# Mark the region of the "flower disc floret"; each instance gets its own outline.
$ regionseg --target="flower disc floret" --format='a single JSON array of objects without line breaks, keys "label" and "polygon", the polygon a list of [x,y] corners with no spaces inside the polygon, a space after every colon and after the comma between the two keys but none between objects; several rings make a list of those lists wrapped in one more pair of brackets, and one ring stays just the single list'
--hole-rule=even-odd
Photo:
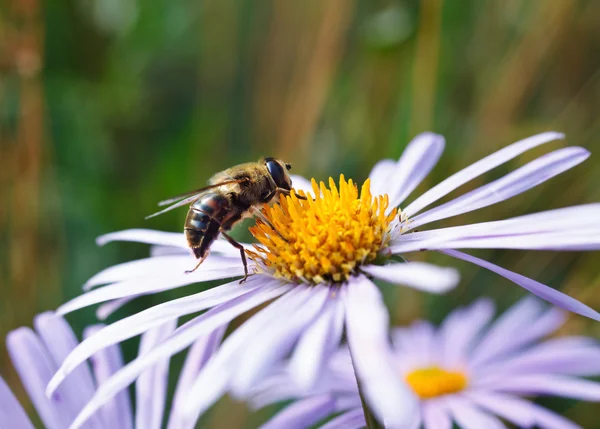
[{"label": "flower disc floret", "polygon": [[413,391],[422,399],[428,399],[437,397],[448,394],[459,392],[465,389],[469,383],[466,375],[459,371],[450,371],[434,366],[419,369],[412,371],[406,375],[406,381]]},{"label": "flower disc floret", "polygon": [[332,178],[329,179],[329,188],[322,182],[311,181],[315,198],[298,190],[298,194],[306,199],[298,198],[293,191],[290,196],[280,196],[280,204],[265,207],[262,211],[263,216],[250,231],[261,245],[255,245],[255,251],[248,251],[249,257],[265,267],[272,275],[294,282],[302,282],[310,284],[331,283],[341,283],[346,281],[357,272],[359,267],[375,260],[379,251],[386,246],[389,240],[390,223],[397,216],[398,210],[394,209],[387,213],[389,203],[387,195],[372,196],[370,190],[370,179],[365,181],[359,194],[358,188],[352,180],[347,181],[341,174],[338,188]]}]

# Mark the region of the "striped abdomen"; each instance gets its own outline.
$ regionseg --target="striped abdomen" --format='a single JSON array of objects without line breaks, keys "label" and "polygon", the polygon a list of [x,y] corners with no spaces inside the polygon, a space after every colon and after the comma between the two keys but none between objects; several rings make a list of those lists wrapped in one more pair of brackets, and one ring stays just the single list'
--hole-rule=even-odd
[{"label": "striped abdomen", "polygon": [[198,259],[202,258],[206,256],[211,245],[218,236],[222,221],[227,217],[231,209],[230,204],[226,197],[216,193],[207,193],[197,200],[191,205],[186,218],[184,229],[188,244]]}]

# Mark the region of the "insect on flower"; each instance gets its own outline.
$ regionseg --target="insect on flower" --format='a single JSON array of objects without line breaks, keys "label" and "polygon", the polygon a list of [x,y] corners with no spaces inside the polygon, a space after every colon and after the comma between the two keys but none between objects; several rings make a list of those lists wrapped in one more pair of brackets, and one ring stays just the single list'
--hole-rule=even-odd
[{"label": "insect on flower", "polygon": [[[256,162],[244,163],[217,173],[210,178],[208,186],[162,201],[159,206],[171,204],[169,207],[147,217],[146,219],[159,215],[178,207],[191,203],[184,225],[184,232],[189,246],[198,260],[197,266],[185,273],[190,273],[196,270],[208,256],[210,247],[220,233],[231,244],[240,251],[245,274],[240,283],[244,282],[248,276],[247,262],[244,247],[227,233],[239,221],[254,214],[260,216],[259,206],[267,204],[280,194],[289,195],[292,188],[292,182],[287,171],[291,169],[291,165],[273,157],[266,157]],[[297,195],[298,198],[305,199],[304,197]]]}]

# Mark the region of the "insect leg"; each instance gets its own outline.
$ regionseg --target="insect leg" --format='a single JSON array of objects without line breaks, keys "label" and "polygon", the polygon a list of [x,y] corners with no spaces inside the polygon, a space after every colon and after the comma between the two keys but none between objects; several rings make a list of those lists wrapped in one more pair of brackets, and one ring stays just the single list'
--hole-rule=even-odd
[{"label": "insect leg", "polygon": [[246,256],[244,247],[238,242],[221,229],[221,233],[229,243],[239,250],[240,250],[240,253],[244,267],[245,274],[244,279],[240,280],[240,284],[246,281],[248,276],[248,270]]},{"label": "insect leg", "polygon": [[189,270],[185,270],[185,274],[189,274],[197,270],[204,261],[208,255],[208,252],[206,255],[199,260],[197,264],[193,269]]},{"label": "insect leg", "polygon": [[[289,196],[291,193],[289,190],[281,188],[277,188],[276,191],[285,195]],[[295,196],[299,199],[303,200],[307,200],[307,197],[299,195],[300,194],[295,193]]]}]

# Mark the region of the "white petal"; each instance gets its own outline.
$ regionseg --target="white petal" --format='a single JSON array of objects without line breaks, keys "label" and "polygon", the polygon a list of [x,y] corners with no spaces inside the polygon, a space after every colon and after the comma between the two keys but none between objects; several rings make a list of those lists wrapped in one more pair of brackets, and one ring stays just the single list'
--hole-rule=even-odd
[{"label": "white petal", "polygon": [[300,389],[308,390],[314,385],[329,357],[338,346],[342,335],[344,315],[344,308],[340,299],[329,299],[329,301],[317,319],[306,330],[298,342],[289,363],[289,371],[291,376]]},{"label": "white petal", "polygon": [[310,180],[307,179],[302,176],[298,175],[290,175],[290,177],[292,181],[292,188],[296,190],[302,190],[311,195],[313,194],[313,191],[312,186]]},{"label": "white petal", "polygon": [[165,232],[147,229],[130,229],[109,233],[98,237],[96,241],[99,246],[101,246],[114,241],[130,241],[149,244],[171,246],[173,247],[188,248],[188,247],[184,234],[180,233]]},{"label": "white petal", "polygon": [[564,138],[564,134],[553,132],[546,132],[521,140],[498,151],[480,160],[449,177],[423,194],[404,209],[408,216],[413,216],[424,208],[448,194],[460,186],[492,169],[539,145],[558,139]]},{"label": "white petal", "polygon": [[253,316],[231,334],[223,343],[220,349],[211,360],[209,360],[194,382],[190,390],[187,400],[183,406],[182,412],[186,417],[186,421],[195,422],[201,414],[205,411],[225,392],[236,369],[239,361],[245,358],[245,348],[259,336],[263,334],[264,329],[271,325],[271,321],[275,319],[280,315],[289,313],[303,304],[307,298],[306,287],[298,285],[288,287],[290,291]]},{"label": "white petal", "polygon": [[[106,428],[133,429],[134,422],[131,403],[128,391],[123,391],[115,395],[113,399],[107,402],[98,412],[103,417]],[[90,358],[91,365],[97,384],[101,385],[116,372],[123,367],[123,359],[120,348],[114,344],[99,351]],[[85,328],[84,333],[84,338],[88,337],[102,329],[103,325],[93,325]]]},{"label": "white petal", "polygon": [[409,286],[421,290],[434,293],[444,293],[454,288],[459,282],[459,272],[453,268],[445,268],[431,264],[419,262],[409,262],[407,263],[391,263],[383,266],[371,265],[362,267],[361,270],[379,279],[395,284],[399,284]]},{"label": "white petal", "polygon": [[185,419],[181,414],[181,406],[189,393],[193,382],[200,370],[213,355],[222,339],[227,326],[225,325],[214,331],[210,334],[200,338],[193,344],[188,353],[184,364],[180,372],[179,378],[173,399],[167,429],[193,429],[195,425],[195,421],[190,425],[186,425]]},{"label": "white petal", "polygon": [[260,429],[306,429],[312,426],[329,415],[333,413],[334,409],[335,401],[332,397],[328,396],[318,396],[300,400],[293,403],[277,414],[259,428]]},{"label": "white petal", "polygon": [[79,365],[99,350],[109,345],[117,343],[142,333],[154,327],[159,326],[169,320],[176,319],[184,315],[200,311],[233,299],[261,287],[264,279],[254,276],[241,287],[237,281],[182,298],[166,302],[120,320],[102,329],[93,336],[82,341],[64,361],[48,387],[48,392],[52,392],[64,379],[66,375],[70,373]]},{"label": "white petal", "polygon": [[[121,391],[137,378],[142,371],[162,360],[177,353],[187,347],[200,337],[208,334],[223,325],[230,322],[234,318],[264,302],[274,298],[290,288],[283,286],[270,285],[248,293],[210,310],[179,327],[172,335],[148,352],[138,357],[124,367],[99,387],[94,397],[84,408],[68,429],[79,429],[93,413],[116,394]],[[49,385],[49,389],[53,386]]]},{"label": "white petal", "polygon": [[243,275],[243,266],[222,269],[191,273],[189,274],[172,274],[147,278],[129,280],[104,286],[90,291],[71,300],[61,306],[57,310],[57,314],[64,315],[76,310],[95,304],[111,300],[132,296],[136,297],[140,295],[155,292],[163,291],[199,282],[229,278]]},{"label": "white petal", "polygon": [[390,178],[394,170],[396,165],[396,161],[389,159],[383,159],[375,164],[371,171],[369,175],[371,182],[371,188],[370,188],[372,195],[380,195],[386,193],[386,189],[389,185],[388,179]]},{"label": "white petal", "polygon": [[387,427],[394,428],[401,428],[409,426],[417,417],[419,412],[417,399],[409,388],[404,383],[395,367],[391,353],[388,339],[389,317],[380,293],[376,286],[367,279],[363,277],[358,278],[348,285],[346,300],[346,326],[349,345],[355,370],[363,391],[366,400],[375,417]]},{"label": "white petal", "polygon": [[[136,428],[161,429],[167,392],[169,362],[169,358],[165,358],[146,370],[142,372],[136,381],[135,394],[136,392]],[[177,320],[171,320],[163,325],[146,332],[141,338],[138,355],[142,356],[147,353],[171,335],[177,326]]]},{"label": "white petal", "polygon": [[18,429],[35,429],[29,418],[2,377],[0,377],[0,421],[2,421],[3,427]]},{"label": "white petal", "polygon": [[491,263],[469,255],[453,250],[446,250],[441,252],[472,263],[473,263],[496,273],[512,281],[537,296],[559,307],[595,320],[600,321],[600,314],[588,306],[569,296],[557,290],[553,289],[534,280],[510,271]]},{"label": "white petal", "polygon": [[445,143],[443,136],[427,132],[418,135],[408,144],[391,175],[388,179],[386,190],[389,197],[390,207],[396,207],[400,205],[421,182],[429,173],[436,164],[444,149]]},{"label": "white petal", "polygon": [[562,173],[584,161],[591,154],[586,150],[579,147],[570,147],[560,149],[540,157],[520,168],[492,182],[487,184],[413,218],[409,224],[409,228],[416,228],[422,225],[472,211],[501,202],[526,191]]}]

